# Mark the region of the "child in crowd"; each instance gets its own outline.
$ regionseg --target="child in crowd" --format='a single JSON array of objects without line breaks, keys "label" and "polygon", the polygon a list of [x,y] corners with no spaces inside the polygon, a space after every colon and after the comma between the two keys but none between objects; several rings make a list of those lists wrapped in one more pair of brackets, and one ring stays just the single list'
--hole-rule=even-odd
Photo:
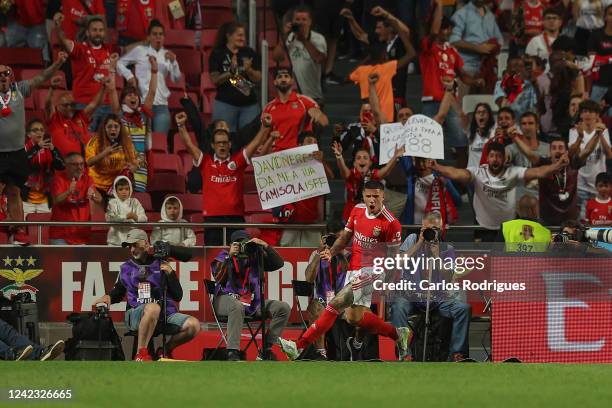
[{"label": "child in crowd", "polygon": [[[106,212],[106,221],[113,222],[124,222],[128,223],[141,222],[146,222],[147,218],[145,211],[138,199],[132,197],[132,184],[128,177],[124,176],[118,176],[113,183],[113,198],[109,200]],[[123,241],[127,238],[127,234],[132,227],[129,226],[125,227],[110,227],[108,232],[107,239],[108,245],[121,246]]]},{"label": "child in crowd", "polygon": [[589,224],[593,226],[612,226],[612,200],[610,196],[610,192],[611,176],[605,172],[601,172],[596,176],[595,185],[597,192],[597,196],[587,201],[586,206],[586,219]]},{"label": "child in crowd", "polygon": [[[173,245],[191,247],[196,245],[196,236],[194,232],[191,228],[183,227],[155,227],[150,238],[152,243],[159,241],[166,241]],[[160,213],[161,213],[161,218],[160,222],[166,222],[187,223],[187,221],[181,217],[183,217],[183,206],[181,200],[174,196],[169,196],[164,199]]]},{"label": "child in crowd", "polygon": [[45,133],[45,125],[40,119],[33,119],[28,123],[27,130],[28,139],[25,145],[26,152],[32,171],[25,184],[22,189],[23,207],[25,216],[32,213],[51,213],[49,202],[50,186],[51,178],[54,170],[65,170],[64,162],[58,149],[54,147],[49,136]]},{"label": "child in crowd", "polygon": [[341,176],[346,182],[346,200],[342,217],[345,222],[348,218],[351,211],[355,205],[361,201],[361,194],[365,183],[370,180],[382,180],[389,174],[396,164],[398,158],[402,156],[405,150],[404,146],[396,149],[394,155],[388,163],[383,167],[379,169],[372,169],[372,162],[369,150],[361,148],[356,150],[352,168],[348,168],[342,155],[342,147],[340,143],[334,142],[332,146],[332,150],[336,157]]}]

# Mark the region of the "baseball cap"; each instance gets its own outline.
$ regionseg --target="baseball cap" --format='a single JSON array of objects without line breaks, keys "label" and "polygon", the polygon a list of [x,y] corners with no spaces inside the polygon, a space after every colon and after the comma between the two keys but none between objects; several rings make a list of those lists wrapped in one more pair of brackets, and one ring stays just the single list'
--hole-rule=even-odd
[{"label": "baseball cap", "polygon": [[234,231],[231,235],[230,240],[231,243],[235,242],[239,242],[245,240],[250,240],[251,238],[250,234],[245,230],[236,230],[238,231]]},{"label": "baseball cap", "polygon": [[140,229],[131,229],[128,233],[127,237],[126,237],[125,241],[122,242],[122,247],[124,247],[142,240],[148,241],[148,236],[146,232],[144,230]]}]

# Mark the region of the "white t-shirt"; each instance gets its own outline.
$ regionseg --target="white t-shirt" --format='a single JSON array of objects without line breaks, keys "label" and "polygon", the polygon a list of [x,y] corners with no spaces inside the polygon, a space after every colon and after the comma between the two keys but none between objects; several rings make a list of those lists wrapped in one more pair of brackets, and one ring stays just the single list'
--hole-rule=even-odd
[{"label": "white t-shirt", "polygon": [[[483,149],[483,148],[486,143],[490,138],[494,136],[494,127],[492,127],[488,136],[489,137],[483,137],[476,131],[474,138],[469,146],[468,161],[468,167],[479,167]],[[469,128],[467,132],[469,134]]]},{"label": "white t-shirt", "polygon": [[[525,53],[532,56],[537,56],[545,60],[549,59],[549,48],[546,44],[543,33],[533,37],[528,43],[526,47]],[[549,46],[552,46],[552,44],[556,39],[556,37],[548,36]]]},{"label": "white t-shirt", "polygon": [[[600,142],[598,142],[594,150],[588,157],[584,166],[579,169],[578,178],[578,189],[586,191],[593,194],[597,193],[595,186],[595,179],[598,174],[606,171],[606,157]],[[583,150],[588,143],[595,135],[596,131],[590,133],[584,132],[584,137],[579,149]],[[576,142],[578,135],[577,131],[574,128],[569,131],[569,146]],[[610,144],[610,138],[608,130],[607,128],[604,132],[604,136],[608,144]]]},{"label": "white t-shirt", "polygon": [[[323,100],[323,94],[321,86],[322,64],[314,61],[303,43],[297,39],[293,32],[288,35],[286,43],[289,57],[290,57],[294,75],[302,94],[318,101]],[[311,30],[310,41],[319,52],[327,54],[327,45],[324,36],[316,32]]]},{"label": "white t-shirt", "polygon": [[415,183],[414,194],[414,224],[420,224],[422,221],[427,203],[428,202],[431,188],[434,178],[433,174],[423,177],[416,177]]},{"label": "white t-shirt", "polygon": [[475,193],[473,205],[477,221],[479,225],[485,228],[493,230],[498,230],[503,222],[513,219],[515,217],[516,199],[516,187],[523,182],[525,171],[528,170],[524,167],[510,166],[497,176],[492,175],[488,169],[488,164],[477,167],[468,167],[467,169],[472,175]]}]

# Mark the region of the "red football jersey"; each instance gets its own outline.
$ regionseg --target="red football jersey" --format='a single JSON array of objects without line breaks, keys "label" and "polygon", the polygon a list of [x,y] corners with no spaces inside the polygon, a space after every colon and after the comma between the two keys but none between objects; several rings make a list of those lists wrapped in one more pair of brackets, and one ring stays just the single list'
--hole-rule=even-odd
[{"label": "red football jersey", "polygon": [[444,95],[444,87],[441,80],[442,76],[453,80],[457,75],[459,69],[463,68],[464,63],[462,58],[454,47],[447,43],[440,46],[428,37],[422,40],[421,44],[422,50],[419,58],[419,62],[423,78],[423,93],[422,91],[423,100],[441,101]]},{"label": "red football jersey", "polygon": [[608,198],[607,202],[602,202],[594,198],[587,201],[586,206],[586,216],[587,220],[591,225],[596,226],[605,226],[612,225],[612,199]]},{"label": "red football jersey", "polygon": [[377,257],[386,257],[388,247],[397,246],[401,245],[401,225],[391,212],[383,206],[382,210],[376,215],[372,215],[368,214],[366,205],[362,203],[356,205],[351,212],[347,223],[344,230],[353,233],[352,244],[352,254],[350,262],[349,270],[358,270],[365,267],[369,267],[373,266],[373,259]]}]

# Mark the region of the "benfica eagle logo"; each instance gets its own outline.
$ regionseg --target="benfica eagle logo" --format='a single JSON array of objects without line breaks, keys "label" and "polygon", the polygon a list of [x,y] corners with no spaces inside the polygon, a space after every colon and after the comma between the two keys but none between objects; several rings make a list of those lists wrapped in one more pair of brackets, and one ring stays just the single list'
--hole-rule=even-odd
[{"label": "benfica eagle logo", "polygon": [[25,292],[30,293],[32,300],[36,302],[36,296],[38,289],[26,283],[26,281],[33,279],[42,273],[44,269],[27,268],[35,266],[36,260],[31,256],[26,259],[19,257],[13,259],[8,257],[1,260],[4,264],[4,268],[8,267],[12,269],[0,269],[0,276],[14,282],[0,289],[3,296],[9,299],[13,296]]}]

